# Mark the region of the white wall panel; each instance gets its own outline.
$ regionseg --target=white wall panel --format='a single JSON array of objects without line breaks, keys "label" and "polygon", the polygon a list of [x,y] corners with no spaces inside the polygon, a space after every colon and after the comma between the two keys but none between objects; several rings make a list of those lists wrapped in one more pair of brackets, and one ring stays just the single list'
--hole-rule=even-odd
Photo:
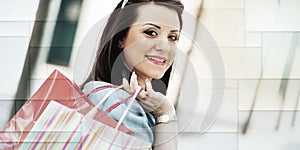
[{"label": "white wall panel", "polygon": [[[275,126],[277,125],[277,121],[279,112],[277,111],[267,111],[263,112],[259,111],[254,112],[246,134],[239,134],[238,139],[239,143],[238,144],[238,150],[269,150],[269,149],[276,150],[298,150],[300,145],[299,141],[300,135],[298,134],[300,130],[299,126],[292,127],[293,112],[283,112],[281,121],[280,122],[279,129],[275,131]],[[240,124],[243,125],[244,123],[243,119],[247,118],[249,112],[239,112],[240,120]],[[296,123],[299,124],[300,118],[299,111],[296,116]]]},{"label": "white wall panel", "polygon": [[260,32],[245,32],[245,47],[261,47],[262,43],[261,45],[262,41],[261,41],[262,39],[262,33]]},{"label": "white wall panel", "polygon": [[201,149],[210,150],[238,150],[238,135],[235,133],[206,133],[202,134],[192,133],[183,133],[179,134],[179,150],[203,150]]},{"label": "white wall panel", "polygon": [[[261,79],[260,84],[258,80],[240,80],[239,83],[239,109],[242,110],[250,110],[252,103],[253,103],[257,84],[259,84],[258,89],[259,87],[258,91],[254,108],[254,110],[268,111],[269,110],[294,110],[296,105],[297,97],[298,91],[299,93],[300,84],[299,80],[287,80],[288,82],[286,91],[286,95],[284,101],[283,100],[283,96],[279,93],[280,89],[281,80],[273,80],[269,79],[271,80],[262,80]],[[283,107],[281,106],[283,101]],[[296,108],[300,110],[300,107]]]},{"label": "white wall panel", "polygon": [[225,69],[226,74],[225,75],[227,79],[236,79],[249,78],[256,79],[260,77],[261,73],[261,49],[259,48],[246,48],[240,47],[242,48],[220,48],[220,51],[223,58]]},{"label": "white wall panel", "polygon": [[0,91],[0,100],[3,99],[13,99],[15,94],[22,71],[23,66],[25,61],[25,58],[29,41],[29,37],[0,37],[1,53],[0,65],[2,69],[0,71],[1,76],[0,81],[1,85],[3,85]]},{"label": "white wall panel", "polygon": [[219,47],[243,47],[244,45],[244,9],[202,9],[200,20],[208,29],[211,33],[217,43]]},{"label": "white wall panel", "polygon": [[204,0],[203,3],[203,8],[244,8],[244,0]]},{"label": "white wall panel", "polygon": [[[300,73],[299,69],[300,63],[299,61],[300,57],[300,37],[298,32],[270,32],[266,33],[262,33],[262,41],[263,63],[263,78],[274,78],[278,79],[283,78],[298,78],[300,77]],[[285,70],[290,68],[291,71],[290,74],[284,74]],[[286,65],[289,59],[293,63],[287,66]],[[295,58],[289,58],[289,53],[293,53],[290,55],[294,57]],[[298,42],[292,42],[296,40]]]},{"label": "white wall panel", "polygon": [[245,24],[246,31],[300,31],[300,18],[299,20],[300,13],[299,8],[300,10],[300,1],[296,0],[245,0],[245,14],[246,26]]},{"label": "white wall panel", "polygon": [[23,21],[0,21],[0,36],[30,36],[30,22],[26,21],[22,22]]},{"label": "white wall panel", "polygon": [[25,0],[27,1],[21,0],[11,0],[9,1],[1,1],[0,10],[0,21],[34,21],[36,12],[37,10],[39,0]]}]

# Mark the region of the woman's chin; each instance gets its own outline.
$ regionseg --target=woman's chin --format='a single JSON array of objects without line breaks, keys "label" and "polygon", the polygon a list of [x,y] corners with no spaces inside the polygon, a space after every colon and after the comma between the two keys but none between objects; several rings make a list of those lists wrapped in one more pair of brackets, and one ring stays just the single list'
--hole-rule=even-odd
[{"label": "woman's chin", "polygon": [[165,73],[157,73],[155,74],[151,74],[151,76],[153,79],[157,79],[157,80],[162,78],[164,74]]}]

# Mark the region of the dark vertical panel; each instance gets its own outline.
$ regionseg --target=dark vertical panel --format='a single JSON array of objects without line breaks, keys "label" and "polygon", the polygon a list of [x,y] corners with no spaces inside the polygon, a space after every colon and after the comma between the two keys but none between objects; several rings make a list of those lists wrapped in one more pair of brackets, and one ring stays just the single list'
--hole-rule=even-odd
[{"label": "dark vertical panel", "polygon": [[21,76],[15,96],[15,97],[14,107],[11,114],[11,117],[22,107],[25,102],[29,97],[30,91],[29,93],[30,87],[30,78],[33,71],[33,67],[35,66],[39,52],[39,48],[35,47],[40,45],[41,43],[42,37],[44,32],[45,22],[48,12],[48,8],[50,1],[48,0],[40,0],[36,15],[35,21],[30,41],[23,68]]},{"label": "dark vertical panel", "polygon": [[48,63],[59,65],[68,66],[69,64],[70,59],[75,35],[78,22],[79,14],[82,2],[82,0],[62,0],[57,20],[55,27],[51,45],[47,60],[47,64]]}]

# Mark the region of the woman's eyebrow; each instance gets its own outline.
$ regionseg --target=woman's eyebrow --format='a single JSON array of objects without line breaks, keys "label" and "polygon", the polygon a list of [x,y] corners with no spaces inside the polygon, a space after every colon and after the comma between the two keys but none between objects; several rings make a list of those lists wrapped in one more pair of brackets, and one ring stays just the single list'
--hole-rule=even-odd
[{"label": "woman's eyebrow", "polygon": [[[144,26],[146,25],[150,25],[155,27],[159,29],[161,29],[161,27],[155,24],[151,23],[145,23]],[[179,30],[175,29],[176,30],[172,30],[169,32],[179,32]]]},{"label": "woman's eyebrow", "polygon": [[159,29],[161,29],[161,27],[155,24],[151,23],[146,23],[145,25],[144,23],[144,27],[146,25],[150,25],[155,27]]},{"label": "woman's eyebrow", "polygon": [[172,30],[169,32],[179,32],[179,30]]}]

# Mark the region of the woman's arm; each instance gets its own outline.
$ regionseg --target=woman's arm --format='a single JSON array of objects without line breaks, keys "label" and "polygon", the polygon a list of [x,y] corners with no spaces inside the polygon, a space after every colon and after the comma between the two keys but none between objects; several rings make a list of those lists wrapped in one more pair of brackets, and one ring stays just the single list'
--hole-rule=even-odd
[{"label": "woman's arm", "polygon": [[154,135],[155,139],[154,140],[154,150],[177,150],[178,148],[178,142],[177,138],[178,132],[177,122],[175,121],[171,121],[167,123],[160,123],[155,126]]},{"label": "woman's arm", "polygon": [[177,141],[178,130],[177,119],[175,111],[173,104],[169,101],[165,99],[161,106],[160,107],[154,111],[152,113],[156,119],[156,125],[154,131],[154,150],[177,150],[178,148],[178,139]]}]

